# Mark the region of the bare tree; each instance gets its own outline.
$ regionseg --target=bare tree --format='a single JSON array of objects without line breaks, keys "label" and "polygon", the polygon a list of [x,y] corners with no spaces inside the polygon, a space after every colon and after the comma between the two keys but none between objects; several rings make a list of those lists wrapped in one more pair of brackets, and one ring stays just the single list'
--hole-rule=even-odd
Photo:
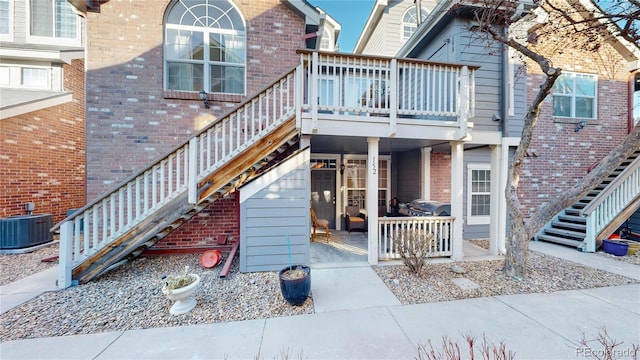
[{"label": "bare tree", "polygon": [[520,176],[525,156],[528,152],[544,100],[550,93],[556,80],[562,74],[562,69],[553,66],[550,56],[535,45],[551,34],[571,40],[573,45],[592,52],[597,52],[605,41],[614,36],[622,37],[637,47],[640,39],[638,28],[640,20],[640,0],[601,0],[594,4],[595,8],[588,8],[579,0],[535,0],[534,4],[545,12],[547,18],[546,22],[528,29],[526,41],[518,39],[499,30],[499,25],[508,26],[519,20],[519,14],[522,9],[516,0],[471,0],[476,7],[474,16],[479,25],[473,28],[515,50],[538,65],[545,77],[536,95],[528,106],[525,116],[521,139],[510,164],[505,192],[510,228],[506,244],[507,253],[503,270],[509,275],[516,278],[525,278],[529,241],[537,232],[559,212],[578,201],[602,182],[605,178],[640,146],[640,126],[634,128],[622,142],[613,148],[609,154],[586,176],[578,182],[568,191],[537,208],[525,218],[518,195]]}]

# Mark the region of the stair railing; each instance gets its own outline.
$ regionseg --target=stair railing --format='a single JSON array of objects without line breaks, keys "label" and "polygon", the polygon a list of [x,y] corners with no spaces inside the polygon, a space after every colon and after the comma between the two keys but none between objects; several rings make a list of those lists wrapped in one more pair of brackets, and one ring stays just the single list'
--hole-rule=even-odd
[{"label": "stair railing", "polygon": [[600,193],[586,206],[580,211],[580,215],[586,217],[586,234],[582,250],[588,252],[594,252],[596,249],[596,238],[613,219],[640,194],[640,157],[638,157]]},{"label": "stair railing", "polygon": [[50,231],[60,230],[60,239],[58,289],[72,286],[72,269],[86,259],[107,247],[124,234],[140,224],[157,210],[187,191],[189,204],[198,204],[198,182],[256,142],[295,114],[296,105],[295,82],[300,69],[294,69],[274,82],[264,90],[239,105],[229,113],[200,131],[187,142],[156,162],[149,165],[137,174],[127,179],[112,191],[75,212],[56,225]]}]

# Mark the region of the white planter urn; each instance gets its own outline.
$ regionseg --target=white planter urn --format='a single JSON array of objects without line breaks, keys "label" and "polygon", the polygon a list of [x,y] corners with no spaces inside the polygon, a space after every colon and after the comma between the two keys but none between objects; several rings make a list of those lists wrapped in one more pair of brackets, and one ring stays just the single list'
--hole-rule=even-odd
[{"label": "white planter urn", "polygon": [[193,296],[199,285],[200,281],[199,275],[190,272],[189,276],[194,277],[195,281],[188,285],[177,289],[167,289],[166,285],[162,287],[162,292],[171,300],[175,302],[170,309],[170,313],[174,315],[178,315],[186,313],[193,309],[197,303],[196,299]]}]

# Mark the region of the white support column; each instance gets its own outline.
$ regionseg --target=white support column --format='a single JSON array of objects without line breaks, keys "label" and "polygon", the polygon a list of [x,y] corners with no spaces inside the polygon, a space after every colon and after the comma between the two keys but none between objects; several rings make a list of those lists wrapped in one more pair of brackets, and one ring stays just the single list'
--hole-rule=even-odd
[{"label": "white support column", "polygon": [[468,132],[468,121],[470,105],[469,104],[469,93],[470,89],[469,80],[469,70],[467,66],[463,66],[461,70],[460,76],[458,114],[459,127],[459,131],[458,138],[461,139],[467,136]]},{"label": "white support column", "polygon": [[318,56],[318,52],[313,52],[312,57],[311,71],[312,71],[310,84],[308,85],[309,87],[310,96],[309,100],[311,103],[312,132],[316,133],[318,130],[318,103],[319,99],[318,97],[319,75],[319,68],[318,64],[319,60]]},{"label": "white support column", "polygon": [[197,198],[197,183],[196,179],[197,175],[197,156],[198,152],[197,148],[198,142],[196,137],[190,139],[189,144],[189,159],[187,179],[188,197],[188,202],[191,204],[196,204],[198,199]]},{"label": "white support column", "polygon": [[377,265],[378,263],[379,252],[378,245],[378,181],[379,171],[378,167],[379,153],[379,138],[367,138],[368,145],[367,172],[367,201],[366,203],[368,223],[368,263],[371,265]]},{"label": "white support column", "polygon": [[500,176],[500,187],[499,191],[500,197],[499,210],[500,208],[499,219],[499,223],[500,235],[497,246],[500,254],[506,254],[506,237],[508,232],[507,225],[507,208],[505,194],[505,190],[507,182],[510,156],[510,149],[519,145],[520,138],[509,137],[509,138],[502,138],[502,148]]},{"label": "white support column", "polygon": [[432,149],[428,147],[423,147],[425,148],[421,148],[421,190],[420,197],[426,200],[430,200],[430,158]]},{"label": "white support column", "polygon": [[500,219],[502,199],[504,198],[502,189],[504,189],[504,183],[502,178],[501,163],[502,148],[499,144],[490,146],[491,162],[491,166],[490,170],[491,174],[491,182],[490,187],[491,197],[490,228],[490,253],[497,256],[500,252],[500,238],[504,244],[504,236],[505,234],[504,227],[499,226],[501,225]]},{"label": "white support column", "polygon": [[57,282],[57,288],[61,290],[70,287],[72,284],[72,251],[73,243],[72,239],[74,227],[72,221],[63,222],[60,227],[59,252],[58,277]]},{"label": "white support column", "polygon": [[389,118],[390,122],[389,133],[389,137],[393,137],[396,135],[397,121],[398,97],[398,74],[397,59],[391,59],[390,65],[391,69],[390,70],[389,93],[389,104],[390,114]]},{"label": "white support column", "polygon": [[452,259],[455,261],[459,261],[463,260],[464,253],[463,250],[463,233],[462,229],[463,225],[463,154],[463,143],[461,142],[451,141],[451,215],[455,218],[453,223],[452,236]]}]

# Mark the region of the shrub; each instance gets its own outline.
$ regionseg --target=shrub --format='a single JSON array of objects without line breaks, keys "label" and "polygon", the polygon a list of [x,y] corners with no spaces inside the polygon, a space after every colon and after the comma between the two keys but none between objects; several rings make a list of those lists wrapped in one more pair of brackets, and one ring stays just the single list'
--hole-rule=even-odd
[{"label": "shrub", "polygon": [[401,257],[405,265],[412,273],[421,274],[427,263],[427,257],[434,244],[434,237],[432,233],[423,230],[415,229],[405,229],[395,231],[392,236],[394,244],[396,244],[396,251]]}]

